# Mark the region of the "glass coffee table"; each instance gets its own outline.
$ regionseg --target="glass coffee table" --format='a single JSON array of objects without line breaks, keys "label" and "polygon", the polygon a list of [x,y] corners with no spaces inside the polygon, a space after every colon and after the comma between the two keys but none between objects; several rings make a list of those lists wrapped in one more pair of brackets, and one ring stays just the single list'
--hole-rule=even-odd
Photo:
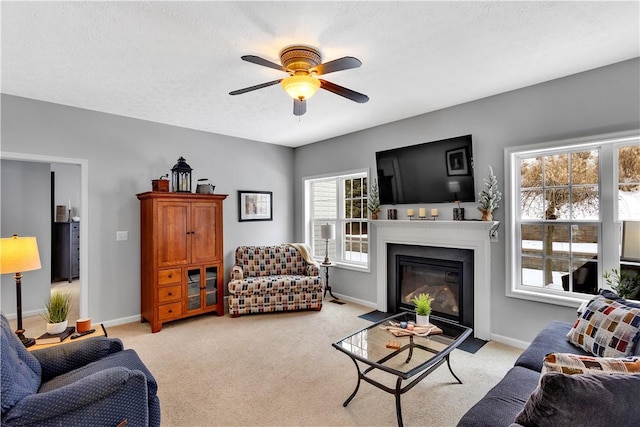
[{"label": "glass coffee table", "polygon": [[[435,334],[424,336],[415,335],[397,336],[393,334],[412,333],[400,329],[401,322],[415,322],[415,313],[401,313],[389,317],[336,342],[331,345],[349,356],[357,367],[358,379],[355,389],[343,404],[345,408],[358,392],[362,380],[373,385],[382,390],[395,395],[398,425],[403,426],[400,397],[440,366],[446,362],[451,373],[458,382],[463,383],[454,373],[449,362],[450,353],[462,343],[472,332],[471,328],[431,316],[430,323],[435,326]],[[376,369],[397,376],[395,388],[388,387],[367,375]],[[403,380],[408,382],[403,385]]]}]

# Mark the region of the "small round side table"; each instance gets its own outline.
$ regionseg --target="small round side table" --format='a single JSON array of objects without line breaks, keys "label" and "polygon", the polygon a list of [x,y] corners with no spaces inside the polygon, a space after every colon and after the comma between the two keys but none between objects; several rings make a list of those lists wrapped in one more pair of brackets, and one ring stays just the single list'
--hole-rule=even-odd
[{"label": "small round side table", "polygon": [[329,283],[329,268],[335,266],[336,264],[332,262],[326,263],[322,262],[320,266],[325,268],[325,284],[323,298],[323,300],[326,296],[327,291],[329,292],[330,296],[336,300],[339,300],[339,298],[335,297],[332,292],[331,287]]}]

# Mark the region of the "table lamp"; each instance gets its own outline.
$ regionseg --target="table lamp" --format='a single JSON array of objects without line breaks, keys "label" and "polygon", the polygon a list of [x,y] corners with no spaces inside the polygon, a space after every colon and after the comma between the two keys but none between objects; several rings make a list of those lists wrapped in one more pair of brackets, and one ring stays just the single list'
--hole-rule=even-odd
[{"label": "table lamp", "polygon": [[17,328],[16,333],[26,348],[32,346],[35,342],[34,338],[25,338],[22,320],[21,281],[23,272],[40,269],[41,265],[36,238],[34,237],[19,237],[14,234],[12,238],[0,238],[0,274],[15,273],[17,308]]},{"label": "table lamp", "polygon": [[325,240],[325,256],[323,264],[331,264],[328,256],[328,241],[334,239],[335,239],[335,224],[325,224],[320,227],[321,238]]}]

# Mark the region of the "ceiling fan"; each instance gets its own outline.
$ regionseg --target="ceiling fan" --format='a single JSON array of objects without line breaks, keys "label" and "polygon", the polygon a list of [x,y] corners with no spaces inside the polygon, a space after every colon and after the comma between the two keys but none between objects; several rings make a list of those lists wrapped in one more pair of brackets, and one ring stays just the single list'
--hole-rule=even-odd
[{"label": "ceiling fan", "polygon": [[281,65],[275,63],[260,57],[252,55],[241,56],[242,60],[289,73],[288,77],[233,91],[228,94],[233,95],[238,95],[280,83],[287,93],[294,99],[293,114],[297,116],[303,115],[306,111],[306,100],[315,94],[317,90],[321,88],[359,103],[364,103],[369,100],[368,96],[316,77],[334,72],[360,67],[362,63],[356,58],[348,56],[321,64],[322,57],[318,50],[309,46],[295,45],[284,48],[280,53]]}]

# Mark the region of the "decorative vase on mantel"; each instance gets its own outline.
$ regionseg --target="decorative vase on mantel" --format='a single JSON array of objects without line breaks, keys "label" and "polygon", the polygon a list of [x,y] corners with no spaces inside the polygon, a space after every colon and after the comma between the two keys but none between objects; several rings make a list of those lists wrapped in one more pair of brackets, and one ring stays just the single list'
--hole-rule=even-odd
[{"label": "decorative vase on mantel", "polygon": [[429,324],[429,315],[422,315],[416,314],[416,325],[419,326],[428,326]]},{"label": "decorative vase on mantel", "polygon": [[55,323],[47,323],[46,326],[47,333],[53,335],[59,334],[63,332],[67,329],[68,324],[68,320],[64,320],[63,322]]},{"label": "decorative vase on mantel", "polygon": [[487,209],[481,209],[482,215],[482,221],[491,221],[493,220],[492,211]]},{"label": "decorative vase on mantel", "polygon": [[371,218],[372,220],[376,220],[378,219],[378,215],[380,211],[380,209],[377,209],[371,212]]}]

